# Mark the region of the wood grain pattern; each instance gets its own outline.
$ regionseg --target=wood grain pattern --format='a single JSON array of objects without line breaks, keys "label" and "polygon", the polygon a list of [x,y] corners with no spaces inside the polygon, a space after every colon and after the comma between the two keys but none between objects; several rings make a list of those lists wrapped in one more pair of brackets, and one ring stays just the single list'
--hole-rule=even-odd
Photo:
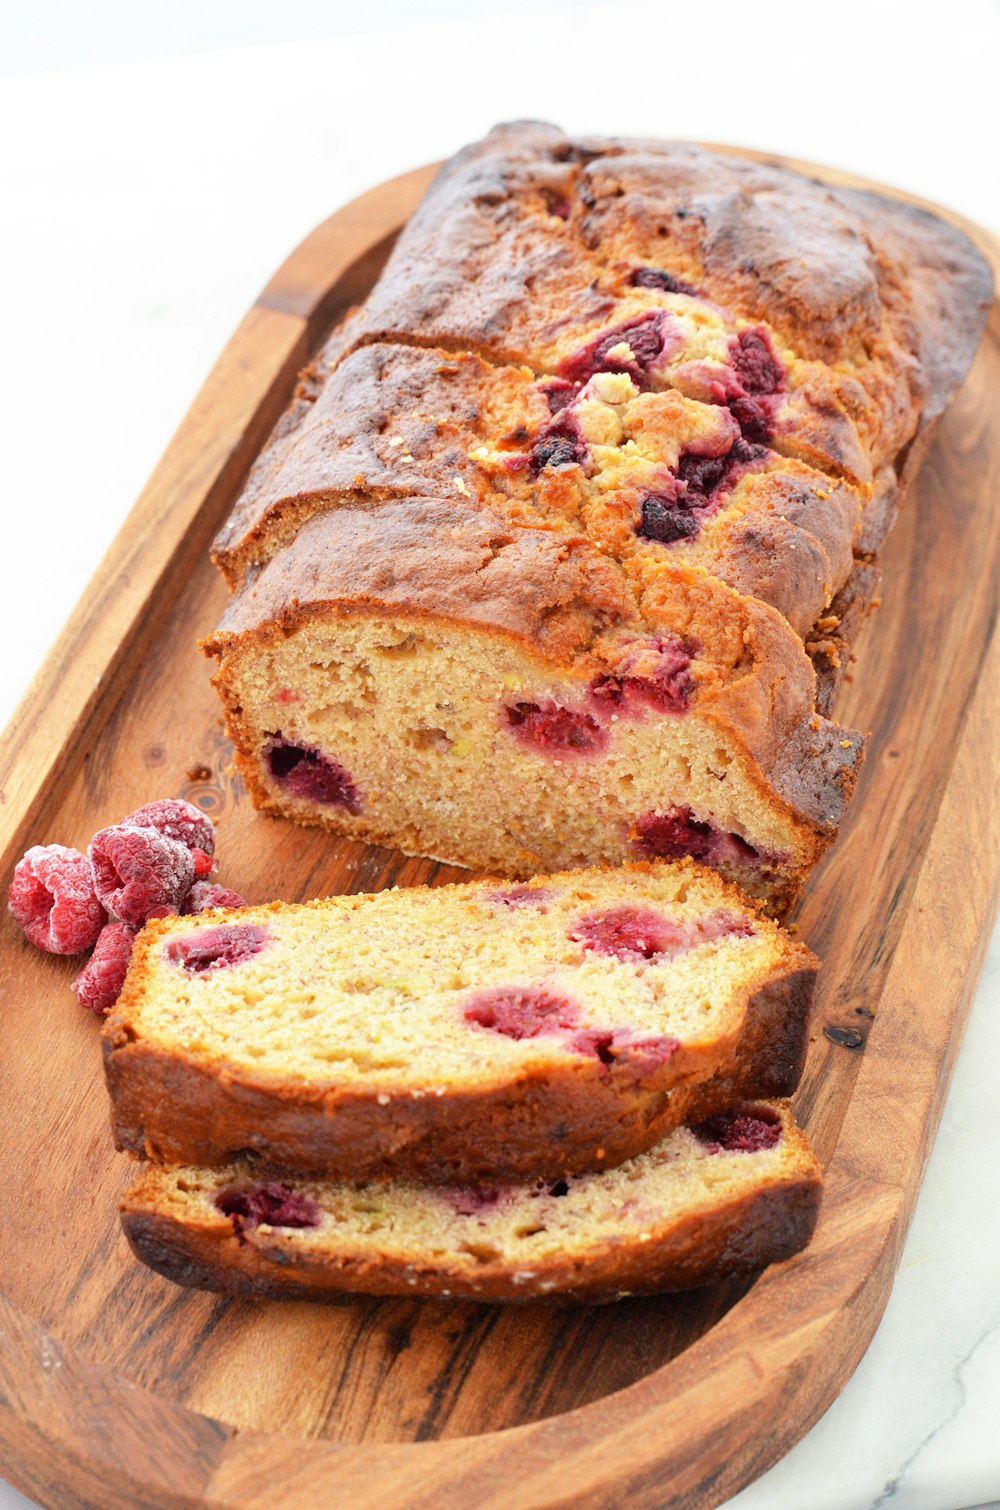
[{"label": "wood grain pattern", "polygon": [[[1000,424],[991,412],[1000,377],[1000,308],[967,385],[947,418],[885,554],[885,604],[869,629],[837,715],[873,730],[872,753],[840,841],[808,892],[797,923],[826,962],[800,1111],[829,1170],[827,1200],[812,1248],[753,1283],[599,1309],[353,1300],[336,1307],[238,1302],[176,1290],[131,1260],[114,1209],[129,1167],[112,1149],[94,1023],[66,990],[79,964],[37,954],[5,915],[0,931],[0,1067],[0,1471],[48,1505],[63,1507],[371,1507],[713,1506],[772,1463],[815,1421],[852,1371],[880,1318],[934,1132],[996,904],[999,821],[996,786],[983,771],[1000,716],[1000,643],[991,639],[1000,551]],[[320,226],[273,279],[230,343],[12,724],[0,755],[0,879],[30,841],[84,845],[94,830],[154,796],[178,792],[219,817],[223,879],[255,901],[459,878],[461,871],[304,831],[254,813],[241,790],[195,638],[213,626],[226,594],[204,551],[306,355],[345,306],[362,296],[432,172],[425,168],[371,192]],[[855,1028],[868,1043],[855,1051],[830,1040],[824,1026]],[[999,270],[1000,246],[968,226]]]}]

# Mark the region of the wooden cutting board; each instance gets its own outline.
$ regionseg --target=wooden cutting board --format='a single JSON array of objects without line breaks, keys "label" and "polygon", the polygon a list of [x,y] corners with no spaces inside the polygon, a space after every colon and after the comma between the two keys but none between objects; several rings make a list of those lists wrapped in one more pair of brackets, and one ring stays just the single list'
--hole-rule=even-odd
[{"label": "wooden cutting board", "polygon": [[[386,1507],[713,1507],[778,1459],[830,1404],[860,1358],[881,1316],[935,1130],[996,907],[1000,809],[990,764],[1000,719],[1000,645],[992,634],[1000,556],[1000,312],[996,305],[971,377],[947,417],[885,553],[885,603],[868,629],[837,715],[873,731],[869,762],[839,842],[801,907],[798,929],[826,962],[799,1110],[829,1172],[817,1238],[805,1254],[747,1283],[587,1310],[355,1299],[333,1306],[240,1302],[177,1289],[134,1262],[119,1232],[115,1206],[130,1166],[112,1151],[95,1022],[67,992],[78,964],[35,952],[5,914],[0,928],[0,1472],[48,1506],[315,1510],[315,1506]],[[218,818],[222,878],[253,901],[455,879],[462,873],[256,815],[236,777],[197,639],[215,624],[226,594],[205,553],[254,454],[288,397],[296,372],[341,312],[365,293],[432,174],[428,167],[383,185],[336,213],[296,250],[239,326],[11,725],[0,756],[0,882],[29,843],[85,844],[95,830],[159,795],[182,794]],[[1000,272],[1000,243],[965,226]],[[834,182],[858,181],[809,167]]]}]

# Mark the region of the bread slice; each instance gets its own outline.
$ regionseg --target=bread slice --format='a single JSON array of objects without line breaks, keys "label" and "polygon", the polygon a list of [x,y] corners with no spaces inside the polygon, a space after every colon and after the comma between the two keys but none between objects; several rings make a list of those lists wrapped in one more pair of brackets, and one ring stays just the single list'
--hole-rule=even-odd
[{"label": "bread slice", "polygon": [[816,677],[799,637],[778,612],[702,571],[665,561],[648,564],[639,581],[580,536],[512,525],[505,515],[429,497],[341,507],[315,515],[232,600],[207,648],[220,659],[216,676],[241,770],[257,807],[365,840],[516,878],[580,865],[689,854],[712,865],[778,913],[787,908],[836,832],[862,760],[863,736],[815,715]]},{"label": "bread slice", "polygon": [[821,1190],[820,1170],[786,1102],[749,1103],[700,1125],[677,1129],[653,1148],[612,1170],[511,1186],[427,1187],[396,1179],[384,1184],[339,1183],[308,1178],[265,1182],[248,1160],[223,1169],[147,1167],[121,1202],[121,1220],[130,1245],[141,1260],[176,1283],[237,1295],[322,1300],[350,1292],[509,1301],[544,1300],[610,1301],[629,1294],[683,1289],[754,1271],[799,1252],[813,1233]]},{"label": "bread slice", "polygon": [[682,862],[570,873],[515,887],[491,881],[157,919],[138,937],[124,989],[105,1029],[105,1055],[117,1145],[167,1163],[222,1164],[248,1149],[270,1168],[330,1173],[342,1178],[409,1177],[431,1181],[510,1180],[612,1165],[648,1147],[683,1120],[718,1112],[742,1094],[789,1094],[798,1081],[816,963],[812,956],[710,871]]}]

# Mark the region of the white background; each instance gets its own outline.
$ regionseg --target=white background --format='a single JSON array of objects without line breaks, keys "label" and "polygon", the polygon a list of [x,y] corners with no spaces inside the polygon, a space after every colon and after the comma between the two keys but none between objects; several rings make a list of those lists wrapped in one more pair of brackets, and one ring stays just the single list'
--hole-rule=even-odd
[{"label": "white background", "polygon": [[[993,0],[917,3],[687,3],[547,4],[428,0],[421,4],[250,0],[0,0],[0,257],[2,264],[3,547],[0,551],[0,723],[8,717],[225,340],[274,268],[309,229],[352,195],[416,164],[447,155],[501,118],[543,117],[578,131],[684,136],[752,145],[840,165],[939,200],[1000,231],[999,5]],[[738,1501],[740,1510],[844,1510],[886,1504],[914,1510],[952,1510],[1000,1495],[1000,1217],[975,1191],[997,1190],[998,1115],[991,1068],[1000,1061],[1000,958],[993,956],[991,989],[983,988],[888,1317],[854,1382],[803,1445]],[[0,1484],[0,1510],[28,1502]]]}]

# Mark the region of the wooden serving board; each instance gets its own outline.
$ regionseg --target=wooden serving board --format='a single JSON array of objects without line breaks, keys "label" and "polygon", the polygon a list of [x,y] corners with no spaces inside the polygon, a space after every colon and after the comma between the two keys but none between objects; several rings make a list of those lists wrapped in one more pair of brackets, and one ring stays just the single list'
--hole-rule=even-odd
[{"label": "wooden serving board", "polygon": [[[79,963],[37,953],[5,914],[0,929],[0,1472],[48,1506],[314,1510],[318,1507],[693,1507],[708,1510],[775,1462],[828,1407],[862,1355],[884,1308],[976,983],[996,903],[1000,809],[987,762],[1000,718],[1000,644],[992,633],[1000,556],[1000,310],[996,305],[971,377],[947,417],[885,553],[885,602],[868,631],[837,714],[872,731],[871,754],[841,838],[802,907],[797,926],[826,962],[799,1110],[828,1169],[824,1211],[811,1249],[753,1282],[602,1308],[499,1308],[463,1303],[352,1299],[330,1307],[237,1301],[177,1289],[134,1262],[119,1231],[115,1206],[130,1165],[112,1149],[95,1022],[67,992]],[[0,756],[0,883],[28,843],[86,844],[93,831],[159,795],[182,794],[218,818],[222,878],[253,901],[458,878],[461,873],[256,815],[230,768],[230,751],[196,638],[213,628],[226,594],[205,553],[251,459],[288,397],[296,372],[341,312],[365,293],[433,172],[428,167],[383,185],[333,215],[296,250],[239,326],[14,720]],[[1000,243],[966,227],[1000,273]]]}]

